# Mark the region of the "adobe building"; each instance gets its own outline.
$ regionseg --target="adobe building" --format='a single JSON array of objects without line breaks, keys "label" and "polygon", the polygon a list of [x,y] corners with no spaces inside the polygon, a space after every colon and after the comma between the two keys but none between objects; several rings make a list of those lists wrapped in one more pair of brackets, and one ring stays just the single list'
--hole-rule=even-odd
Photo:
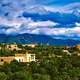
[{"label": "adobe building", "polygon": [[6,63],[10,63],[11,61],[15,60],[22,63],[30,62],[35,61],[35,54],[30,53],[26,52],[25,54],[15,54],[15,56],[2,57],[0,57],[0,65],[4,64],[6,61]]},{"label": "adobe building", "polygon": [[80,45],[77,45],[76,48],[80,50]]},{"label": "adobe building", "polygon": [[26,46],[33,48],[34,48],[38,45],[36,44],[23,44],[24,48]]},{"label": "adobe building", "polygon": [[8,57],[0,57],[0,65],[4,64],[6,61],[6,63],[10,63],[11,61],[15,60],[15,57],[14,56],[10,56]]},{"label": "adobe building", "polygon": [[6,45],[6,48],[10,50],[21,50],[21,48],[18,48],[17,44],[10,44]]},{"label": "adobe building", "polygon": [[[21,50],[23,49],[19,48],[17,44],[7,44],[6,47],[7,49],[12,50]],[[27,46],[33,48],[34,48],[38,45],[36,44],[22,44],[23,47]]]},{"label": "adobe building", "polygon": [[15,54],[15,60],[17,60],[19,62],[28,62],[35,61],[35,54],[25,52],[27,53],[25,54]]}]

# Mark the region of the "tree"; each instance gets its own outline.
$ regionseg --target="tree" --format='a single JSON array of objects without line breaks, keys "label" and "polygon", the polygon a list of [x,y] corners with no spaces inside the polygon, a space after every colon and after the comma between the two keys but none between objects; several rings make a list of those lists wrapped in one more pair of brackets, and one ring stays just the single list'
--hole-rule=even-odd
[{"label": "tree", "polygon": [[25,71],[18,71],[20,72],[15,72],[10,76],[8,80],[32,80],[32,77],[30,73]]},{"label": "tree", "polygon": [[47,74],[42,74],[36,73],[34,74],[33,75],[33,80],[50,80],[50,76]]},{"label": "tree", "polygon": [[0,80],[7,80],[7,76],[4,72],[0,72]]}]

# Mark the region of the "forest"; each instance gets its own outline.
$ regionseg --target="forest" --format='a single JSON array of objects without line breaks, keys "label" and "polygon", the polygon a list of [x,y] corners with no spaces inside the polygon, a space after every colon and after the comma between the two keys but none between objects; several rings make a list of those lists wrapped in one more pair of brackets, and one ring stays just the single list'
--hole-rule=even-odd
[{"label": "forest", "polygon": [[64,48],[63,46],[58,46],[42,45],[38,45],[34,48],[29,47],[27,46],[23,47],[21,44],[17,44],[19,48],[21,48],[23,49],[18,51],[14,50],[9,50],[5,48],[6,44],[4,45],[1,44],[2,49],[0,51],[0,56],[8,56],[15,55],[13,54],[20,52],[18,53],[22,52],[20,53],[30,50],[31,50],[33,54],[34,52],[36,55],[36,61],[34,62],[24,63],[20,63],[14,60],[15,61],[13,61],[9,64],[10,63],[5,63],[2,65],[0,65],[0,80],[80,80],[80,56],[76,55],[79,53],[80,53],[80,49],[79,51],[76,47],[71,47],[68,49],[67,49],[70,53],[71,54],[67,54],[67,52],[63,52]]}]

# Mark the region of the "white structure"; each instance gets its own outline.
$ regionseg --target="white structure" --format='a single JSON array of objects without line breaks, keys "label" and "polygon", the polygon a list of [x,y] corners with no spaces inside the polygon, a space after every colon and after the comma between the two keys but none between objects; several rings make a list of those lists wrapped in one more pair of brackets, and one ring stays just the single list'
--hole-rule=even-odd
[{"label": "white structure", "polygon": [[35,61],[35,54],[27,53],[25,54],[15,54],[15,60],[17,60],[19,62],[28,62]]}]

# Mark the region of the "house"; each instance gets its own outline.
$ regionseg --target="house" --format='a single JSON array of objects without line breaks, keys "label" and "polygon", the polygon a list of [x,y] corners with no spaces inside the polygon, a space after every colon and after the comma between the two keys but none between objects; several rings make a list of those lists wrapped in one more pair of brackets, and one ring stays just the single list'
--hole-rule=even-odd
[{"label": "house", "polygon": [[36,44],[23,44],[24,48],[26,46],[33,48],[34,48],[38,45]]},{"label": "house", "polygon": [[16,54],[13,56],[4,57],[0,57],[0,65],[4,64],[6,61],[6,63],[10,63],[11,61],[15,60],[22,63],[30,62],[35,61],[35,54],[30,53],[26,52],[25,54]]},{"label": "house", "polygon": [[80,45],[77,45],[76,48],[80,50]]},{"label": "house", "polygon": [[0,47],[0,51],[2,48],[3,47]]},{"label": "house", "polygon": [[80,56],[80,53],[76,54],[79,56]]},{"label": "house", "polygon": [[71,53],[67,50],[64,49],[63,52],[69,55],[71,55]]},{"label": "house", "polygon": [[27,46],[34,48],[36,47],[36,44],[28,44]]},{"label": "house", "polygon": [[10,63],[11,61],[15,60],[15,57],[14,56],[10,56],[8,57],[0,57],[0,65],[4,64],[6,61],[6,63]]},{"label": "house", "polygon": [[15,60],[17,60],[19,62],[28,62],[35,61],[35,54],[30,53],[26,52],[25,54],[15,54]]},{"label": "house", "polygon": [[[12,50],[21,50],[23,49],[19,48],[17,44],[7,44],[6,47],[7,49]],[[23,47],[27,46],[33,48],[37,47],[36,46],[36,44],[22,44]]]},{"label": "house", "polygon": [[70,46],[65,46],[64,49],[67,50],[71,48]]},{"label": "house", "polygon": [[6,45],[6,48],[10,50],[21,50],[21,48],[18,48],[17,44],[10,44]]}]

